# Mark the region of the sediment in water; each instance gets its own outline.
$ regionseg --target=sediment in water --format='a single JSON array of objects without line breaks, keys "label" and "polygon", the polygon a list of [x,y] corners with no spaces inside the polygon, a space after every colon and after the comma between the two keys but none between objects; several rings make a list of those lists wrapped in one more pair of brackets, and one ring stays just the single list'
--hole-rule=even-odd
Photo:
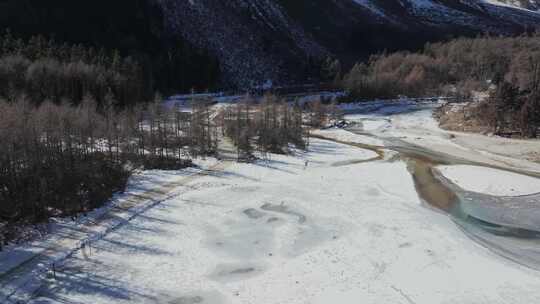
[{"label": "sediment in water", "polygon": [[[500,255],[504,257],[531,268],[540,270],[540,219],[540,195],[532,196],[503,198],[469,192],[465,191],[442,176],[435,168],[440,165],[471,165],[482,166],[540,178],[540,173],[523,170],[518,170],[472,161],[433,151],[427,150],[397,139],[384,139],[388,144],[383,147],[357,143],[348,142],[317,136],[319,138],[377,152],[378,157],[368,161],[384,160],[384,149],[397,152],[397,159],[405,162],[414,182],[416,190],[422,201],[437,209],[447,213],[454,221],[468,236]],[[520,212],[515,213],[515,206],[526,201],[526,208],[522,208]]]}]

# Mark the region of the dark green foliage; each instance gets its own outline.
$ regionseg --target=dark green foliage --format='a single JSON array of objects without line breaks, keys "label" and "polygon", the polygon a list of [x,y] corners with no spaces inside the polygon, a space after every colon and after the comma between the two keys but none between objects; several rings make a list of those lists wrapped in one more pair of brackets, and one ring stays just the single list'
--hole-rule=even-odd
[{"label": "dark green foliage", "polygon": [[150,92],[157,90],[167,93],[175,93],[179,91],[188,91],[192,89],[203,90],[213,86],[219,77],[217,60],[198,50],[179,37],[170,37],[164,29],[164,22],[161,10],[155,2],[144,0],[99,0],[91,1],[55,0],[50,1],[34,0],[1,0],[0,5],[0,31],[10,30],[16,35],[26,39],[38,35],[46,35],[61,43],[80,44],[98,49],[119,50],[121,57],[130,57],[138,63],[143,72],[143,90]]},{"label": "dark green foliage", "polygon": [[31,101],[37,104],[47,100],[58,103],[67,100],[76,104],[80,102],[85,95],[93,96],[100,104],[105,101],[107,94],[115,96],[116,102],[115,106],[127,105],[149,99],[143,83],[143,72],[140,65],[131,57],[122,58],[118,52],[108,52],[102,49],[87,48],[81,45],[75,45],[59,44],[53,40],[38,35],[26,40],[14,37],[8,30],[0,39],[0,97],[10,100],[24,93]]}]

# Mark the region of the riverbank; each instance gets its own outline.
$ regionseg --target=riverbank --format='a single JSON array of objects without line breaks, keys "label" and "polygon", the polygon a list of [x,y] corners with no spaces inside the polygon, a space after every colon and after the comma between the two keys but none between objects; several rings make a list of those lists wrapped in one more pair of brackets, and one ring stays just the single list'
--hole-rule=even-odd
[{"label": "riverbank", "polygon": [[530,139],[508,138],[493,135],[493,129],[483,125],[478,122],[478,118],[469,113],[477,111],[474,103],[463,103],[461,104],[449,104],[440,108],[435,112],[434,116],[439,124],[441,129],[448,131],[449,134],[454,134],[456,143],[468,146],[481,151],[524,160],[540,163],[540,140],[536,139]]},{"label": "riverbank", "polygon": [[378,105],[377,107],[367,106],[368,112],[360,105],[353,110],[349,110],[346,119],[354,123],[352,131],[363,135],[367,134],[382,140],[387,140],[387,145],[400,145],[399,141],[424,149],[447,155],[456,158],[519,170],[525,170],[540,172],[540,163],[536,162],[538,158],[536,157],[540,150],[540,140],[525,140],[513,139],[470,133],[451,131],[441,128],[433,112],[443,104],[433,103],[416,104],[403,102],[386,107]]}]

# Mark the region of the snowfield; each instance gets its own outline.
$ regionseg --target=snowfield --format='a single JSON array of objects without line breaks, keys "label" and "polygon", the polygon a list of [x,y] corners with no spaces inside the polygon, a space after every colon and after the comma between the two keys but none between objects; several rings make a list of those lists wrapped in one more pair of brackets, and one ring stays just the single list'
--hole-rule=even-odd
[{"label": "snowfield", "polygon": [[449,155],[456,158],[514,169],[540,172],[540,163],[531,161],[529,155],[536,155],[540,149],[540,140],[523,140],[503,138],[495,136],[488,136],[443,130],[439,127],[438,123],[432,116],[433,110],[441,104],[435,103],[417,103],[404,101],[385,105],[380,102],[345,106],[345,112],[352,113],[345,116],[347,120],[368,126],[360,129],[382,140],[392,141],[394,145],[399,145],[399,141],[428,150]]},{"label": "snowfield", "polygon": [[484,167],[459,165],[453,166],[439,166],[437,169],[448,179],[465,190],[496,196],[520,196],[540,193],[540,179],[505,171]]},{"label": "snowfield", "polygon": [[355,134],[342,129],[332,128],[330,129],[320,130],[316,130],[312,132],[315,135],[322,136],[328,138],[334,139],[340,141],[378,146],[384,146],[384,141],[376,138],[370,137],[363,135]]},{"label": "snowfield", "polygon": [[271,161],[252,164],[232,164],[221,172],[202,177],[185,184],[184,194],[163,202],[92,245],[91,249],[80,251],[57,268],[57,280],[48,277],[29,303],[317,303],[539,303],[540,274],[500,257],[470,239],[445,215],[424,207],[416,193],[412,179],[403,162],[374,162],[337,167],[332,165],[337,161],[355,160],[370,154],[357,148],[322,140],[314,139],[309,153],[292,156],[273,156]]},{"label": "snowfield", "polygon": [[[313,132],[318,136],[356,144],[384,147],[385,158],[379,159],[374,151],[313,137],[309,151],[288,156],[278,155],[251,164],[209,161],[199,170],[189,169],[171,173],[153,172],[147,180],[142,174],[131,183],[128,192],[144,190],[161,183],[175,183],[171,194],[132,217],[113,216],[120,225],[66,259],[58,260],[55,273],[20,272],[18,278],[33,278],[32,284],[23,286],[7,298],[6,288],[15,284],[0,280],[0,303],[94,303],[259,304],[393,303],[411,304],[516,303],[540,303],[540,272],[504,257],[487,244],[495,239],[487,235],[485,243],[477,241],[483,230],[471,238],[451,215],[427,206],[417,193],[408,163],[388,156],[399,152],[388,150],[398,143],[405,143],[458,157],[500,166],[535,170],[538,165],[512,156],[513,151],[477,153],[472,135],[447,132],[439,128],[431,115],[432,107],[407,104],[387,106],[368,104],[372,111],[346,116],[356,124],[353,131],[330,129]],[[523,195],[539,188],[537,179],[488,168],[467,166],[439,166],[440,173],[464,189],[494,195]],[[507,242],[523,244],[513,252],[538,251],[538,241],[499,236],[499,244]],[[10,255],[23,253],[25,248],[19,247],[0,255],[0,267]],[[506,140],[488,137],[481,139],[492,145]],[[504,217],[513,221],[521,221],[516,217]],[[530,200],[528,207],[538,210]]]}]

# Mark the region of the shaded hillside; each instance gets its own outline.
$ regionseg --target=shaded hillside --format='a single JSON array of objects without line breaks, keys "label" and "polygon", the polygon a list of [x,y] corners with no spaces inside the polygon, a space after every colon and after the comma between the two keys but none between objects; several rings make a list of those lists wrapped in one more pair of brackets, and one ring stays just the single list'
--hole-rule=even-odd
[{"label": "shaded hillside", "polygon": [[129,55],[140,61],[146,71],[148,89],[158,89],[165,92],[173,92],[190,89],[194,87],[201,89],[215,84],[218,77],[217,61],[209,56],[202,50],[195,49],[192,45],[180,37],[171,38],[164,30],[161,9],[148,0],[120,0],[108,1],[104,0],[86,1],[56,0],[51,1],[31,0],[0,0],[0,29],[4,30],[9,28],[14,34],[25,38],[37,34],[53,37],[59,42],[80,43],[99,48],[103,47],[110,50],[117,49],[125,56]]},{"label": "shaded hillside", "polygon": [[[407,28],[385,18],[385,16],[376,11],[368,9],[353,1],[321,1],[301,0],[295,1],[277,0],[291,17],[296,20],[318,41],[329,48],[329,50],[343,61],[349,64],[384,50],[388,51],[420,48],[428,41],[443,39],[458,33],[449,31],[445,33],[427,30],[419,25],[408,21],[409,27]],[[381,7],[391,10],[396,9],[391,3],[383,2]]]},{"label": "shaded hillside", "polygon": [[158,0],[166,17],[166,24],[169,32],[190,41],[200,48],[208,49],[210,53],[219,58],[226,82],[242,87],[249,87],[263,84],[268,80],[279,83],[304,82],[312,76],[317,76],[319,69],[318,62],[322,62],[329,55],[323,46],[313,40],[310,36],[306,34],[302,27],[291,19],[275,1],[269,0],[252,0],[248,1],[238,0],[223,1],[218,0],[187,1],[183,0]]}]

